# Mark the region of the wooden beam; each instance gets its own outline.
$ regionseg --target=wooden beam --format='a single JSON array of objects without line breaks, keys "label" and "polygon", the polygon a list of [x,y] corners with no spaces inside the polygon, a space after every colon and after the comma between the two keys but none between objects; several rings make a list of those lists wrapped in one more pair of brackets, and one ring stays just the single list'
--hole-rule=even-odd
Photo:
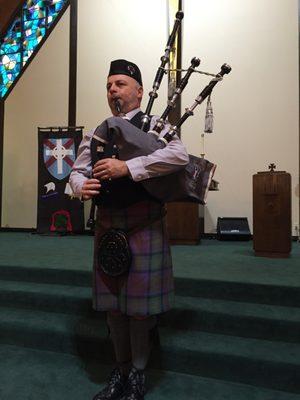
[{"label": "wooden beam", "polygon": [[[171,52],[170,59],[170,69],[181,69],[182,63],[182,26],[180,25],[177,33],[177,37],[175,43],[175,54],[171,54],[174,52]],[[169,121],[172,125],[180,119],[181,113],[181,99],[180,95],[176,102],[175,107],[171,111],[168,117]],[[174,18],[177,11],[182,9],[182,0],[169,0],[170,4],[168,5],[170,10],[174,9]],[[175,72],[176,80],[176,85],[177,87],[181,79],[181,74],[180,70]],[[170,14],[170,23],[173,22]],[[169,84],[170,82],[170,72],[169,75]]]},{"label": "wooden beam", "polygon": [[[298,79],[299,79],[298,84],[299,92],[298,90],[299,97],[299,101],[300,99],[300,81],[299,77],[300,67],[300,0],[298,0],[298,56],[299,60],[298,65]],[[298,219],[298,233],[297,231],[298,237],[298,241],[300,241],[300,197],[298,193],[298,198],[299,198],[298,203],[299,201],[298,208],[298,214],[299,212]],[[299,161],[298,180],[298,192],[300,191],[300,156],[297,156],[299,157]],[[300,155],[300,112],[299,115],[299,152],[298,154]]]},{"label": "wooden beam", "polygon": [[4,102],[5,101],[0,98],[0,226],[1,228],[2,218],[2,199],[3,189],[2,191],[3,185],[3,152],[4,132]]},{"label": "wooden beam", "polygon": [[0,0],[0,41],[2,36],[5,36],[6,32],[10,25],[12,23],[16,16],[20,11],[23,5],[23,0]]},{"label": "wooden beam", "polygon": [[76,118],[77,96],[77,37],[78,15],[78,0],[70,0],[70,36],[69,59],[69,100],[68,123],[69,126],[76,126]]}]

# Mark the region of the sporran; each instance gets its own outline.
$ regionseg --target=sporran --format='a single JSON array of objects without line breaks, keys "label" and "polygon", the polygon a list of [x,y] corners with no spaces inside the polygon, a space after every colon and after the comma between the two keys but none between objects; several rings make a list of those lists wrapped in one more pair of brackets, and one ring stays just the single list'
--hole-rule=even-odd
[{"label": "sporran", "polygon": [[132,253],[130,247],[128,238],[126,233],[119,229],[110,229],[101,236],[98,245],[98,264],[101,268],[104,273],[112,277],[116,277],[124,275],[128,273],[132,260]]}]

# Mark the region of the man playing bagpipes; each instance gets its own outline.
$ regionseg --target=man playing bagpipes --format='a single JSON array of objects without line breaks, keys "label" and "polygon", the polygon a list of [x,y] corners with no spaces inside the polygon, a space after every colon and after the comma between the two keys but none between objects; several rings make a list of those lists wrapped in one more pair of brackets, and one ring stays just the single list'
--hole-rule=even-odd
[{"label": "man playing bagpipes", "polygon": [[[158,315],[168,311],[171,307],[174,289],[172,263],[165,218],[165,204],[150,194],[142,184],[143,181],[168,175],[185,168],[189,161],[187,151],[176,134],[169,143],[147,155],[135,156],[126,160],[118,159],[118,146],[112,138],[115,131],[108,130],[106,121],[96,129],[86,134],[81,143],[70,178],[70,182],[75,194],[85,200],[93,199],[97,206],[93,276],[93,306],[96,311],[107,311],[107,321],[115,351],[116,367],[112,372],[107,386],[95,396],[93,400],[143,400],[145,393],[145,370],[150,352],[150,332],[156,327]],[[115,125],[120,126],[129,133],[147,135],[147,133],[138,130],[142,125],[142,114],[140,107],[143,94],[143,88],[140,70],[134,63],[124,60],[111,61],[107,82],[107,97]],[[163,137],[170,127],[167,123],[158,136]],[[158,117],[151,117],[150,130],[156,123]]]}]

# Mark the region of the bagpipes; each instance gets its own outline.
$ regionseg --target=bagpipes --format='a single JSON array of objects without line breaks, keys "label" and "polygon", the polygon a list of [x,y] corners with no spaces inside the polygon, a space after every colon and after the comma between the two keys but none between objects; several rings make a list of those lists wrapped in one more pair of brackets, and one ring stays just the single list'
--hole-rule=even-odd
[{"label": "bagpipes", "polygon": [[[164,148],[179,132],[180,127],[188,118],[194,114],[194,109],[210,96],[215,85],[222,80],[224,75],[231,71],[231,66],[223,64],[220,71],[217,75],[209,74],[214,77],[195,99],[193,104],[188,108],[176,124],[170,127],[169,131],[162,137],[159,136],[168,123],[167,118],[187,84],[192,72],[201,72],[194,69],[200,64],[200,60],[194,57],[185,75],[180,81],[160,118],[156,122],[151,131],[149,130],[151,118],[151,112],[154,101],[158,96],[157,92],[164,76],[167,71],[165,67],[169,60],[170,52],[174,44],[175,38],[183,16],[183,12],[178,10],[173,29],[166,46],[164,54],[161,58],[161,63],[156,74],[147,107],[141,121],[141,129],[137,128],[121,117],[111,117],[104,121],[95,131],[94,138],[100,145],[102,158],[115,157],[125,161],[136,157],[148,155],[159,149]],[[189,155],[189,163],[184,167],[173,173],[140,181],[143,186],[151,196],[162,202],[185,201],[204,204],[212,179],[216,165],[205,159]],[[105,194],[109,185],[109,181],[103,181],[101,191]],[[121,110],[120,103],[116,100],[115,107],[121,116]],[[90,214],[94,213],[95,203],[94,200]],[[91,216],[87,225],[91,227]]]}]

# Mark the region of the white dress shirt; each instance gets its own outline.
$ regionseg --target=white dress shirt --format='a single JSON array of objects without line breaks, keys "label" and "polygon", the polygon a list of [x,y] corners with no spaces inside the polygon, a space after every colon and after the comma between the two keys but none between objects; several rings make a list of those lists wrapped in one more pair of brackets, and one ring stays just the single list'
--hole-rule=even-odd
[{"label": "white dress shirt", "polygon": [[[186,149],[179,138],[176,135],[168,144],[165,148],[157,150],[147,156],[136,157],[126,161],[127,166],[131,176],[134,181],[138,181],[171,173],[181,168],[188,163],[189,159]],[[96,129],[94,129],[85,134],[84,136],[78,150],[78,154],[70,175],[70,183],[75,196],[80,197],[83,184],[88,179],[92,178],[92,167],[90,146],[92,137]],[[129,120],[142,110],[139,108],[128,112],[124,117]],[[156,121],[159,117],[155,116],[151,118],[150,131],[154,126]],[[163,137],[166,132],[168,132],[170,126],[169,124],[160,132],[160,137]]]}]

